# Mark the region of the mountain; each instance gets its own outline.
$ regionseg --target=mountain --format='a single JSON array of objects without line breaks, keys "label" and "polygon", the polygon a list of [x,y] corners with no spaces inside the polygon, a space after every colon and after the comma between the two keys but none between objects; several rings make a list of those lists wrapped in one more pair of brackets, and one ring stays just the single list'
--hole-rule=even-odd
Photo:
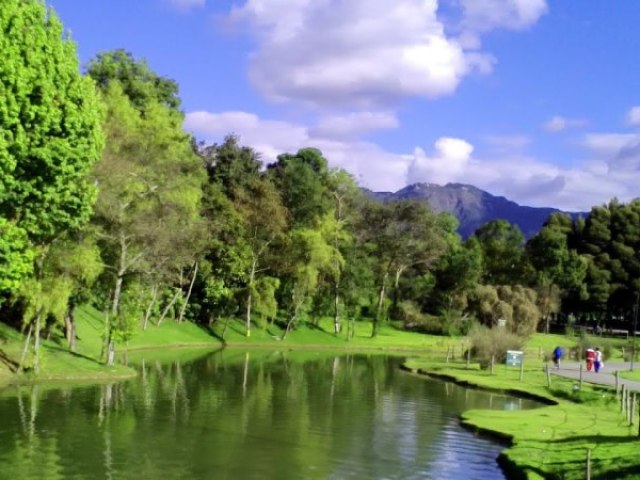
[{"label": "mountain", "polygon": [[519,226],[526,238],[529,238],[537,233],[550,214],[558,212],[569,214],[575,218],[583,213],[564,212],[554,208],[542,208],[522,206],[501,196],[496,196],[471,185],[455,183],[449,183],[444,186],[427,183],[418,183],[408,186],[394,193],[390,192],[378,192],[366,191],[371,198],[385,202],[409,199],[428,203],[435,212],[449,212],[456,216],[460,223],[459,232],[465,239],[474,233],[476,229],[492,220],[503,219]]}]

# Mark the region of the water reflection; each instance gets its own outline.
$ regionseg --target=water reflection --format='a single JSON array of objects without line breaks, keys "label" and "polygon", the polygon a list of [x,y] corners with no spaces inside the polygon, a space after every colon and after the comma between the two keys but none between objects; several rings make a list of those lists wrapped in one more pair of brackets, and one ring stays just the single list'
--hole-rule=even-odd
[{"label": "water reflection", "polygon": [[532,402],[463,388],[402,373],[398,368],[398,359],[381,356],[224,351],[187,362],[146,360],[139,362],[140,376],[132,381],[77,388],[54,388],[35,385],[0,392],[0,478],[15,479],[101,478],[178,478],[280,479],[415,478],[503,478],[494,461],[501,447],[461,429],[456,416],[467,408],[521,409],[535,406]]}]

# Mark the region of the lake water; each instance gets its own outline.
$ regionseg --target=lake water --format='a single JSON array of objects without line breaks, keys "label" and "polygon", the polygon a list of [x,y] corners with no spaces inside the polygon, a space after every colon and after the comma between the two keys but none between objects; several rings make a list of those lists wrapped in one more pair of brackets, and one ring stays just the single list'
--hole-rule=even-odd
[{"label": "lake water", "polygon": [[533,402],[459,387],[451,384],[419,377],[398,370],[399,358],[377,355],[334,355],[327,353],[266,352],[229,350],[193,358],[181,351],[181,360],[165,361],[144,359],[139,377],[130,381],[88,386],[35,385],[0,390],[0,479],[24,480],[35,479],[278,479],[504,479],[495,459],[503,447],[460,428],[457,415],[470,408],[518,409],[539,406]]}]

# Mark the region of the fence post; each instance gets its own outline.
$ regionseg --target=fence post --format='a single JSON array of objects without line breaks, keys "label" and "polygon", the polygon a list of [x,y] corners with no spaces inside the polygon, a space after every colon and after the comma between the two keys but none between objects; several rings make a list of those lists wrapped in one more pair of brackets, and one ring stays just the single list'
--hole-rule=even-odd
[{"label": "fence post", "polygon": [[445,362],[448,363],[449,363],[450,355],[450,349],[451,349],[450,345],[448,345],[447,350],[446,358]]},{"label": "fence post", "polygon": [[615,389],[616,397],[619,393],[619,374],[617,370],[614,372],[615,380]]},{"label": "fence post", "polygon": [[470,367],[471,354],[471,350],[470,346],[467,350],[467,355],[466,368],[469,369]]},{"label": "fence post", "polygon": [[493,354],[491,358],[490,369],[490,374],[493,375],[494,373],[494,367],[495,357]]},{"label": "fence post", "polygon": [[583,365],[581,362],[580,364],[579,379],[579,384],[581,390],[583,386]]},{"label": "fence post", "polygon": [[630,420],[629,424],[633,426],[635,421],[636,401],[636,392],[633,392],[631,398],[631,405]]},{"label": "fence post", "polygon": [[523,381],[524,365],[524,353],[521,358],[520,371],[519,377],[519,381]]},{"label": "fence post", "polygon": [[551,380],[549,366],[547,363],[545,366],[547,382],[547,385],[550,389],[551,385]]},{"label": "fence post", "polygon": [[587,448],[586,465],[586,478],[587,480],[591,480],[591,449]]},{"label": "fence post", "polygon": [[621,387],[620,409],[621,412],[624,412],[625,408],[625,384],[622,384]]}]

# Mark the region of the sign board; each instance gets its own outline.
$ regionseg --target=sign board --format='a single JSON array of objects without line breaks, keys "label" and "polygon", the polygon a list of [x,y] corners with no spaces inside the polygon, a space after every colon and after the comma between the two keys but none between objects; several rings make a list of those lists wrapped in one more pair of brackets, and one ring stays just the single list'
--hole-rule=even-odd
[{"label": "sign board", "polygon": [[506,325],[506,319],[501,318],[497,320],[497,326],[500,328],[504,328]]},{"label": "sign board", "polygon": [[506,354],[506,365],[509,366],[521,366],[523,361],[523,352],[521,351],[508,350]]}]

